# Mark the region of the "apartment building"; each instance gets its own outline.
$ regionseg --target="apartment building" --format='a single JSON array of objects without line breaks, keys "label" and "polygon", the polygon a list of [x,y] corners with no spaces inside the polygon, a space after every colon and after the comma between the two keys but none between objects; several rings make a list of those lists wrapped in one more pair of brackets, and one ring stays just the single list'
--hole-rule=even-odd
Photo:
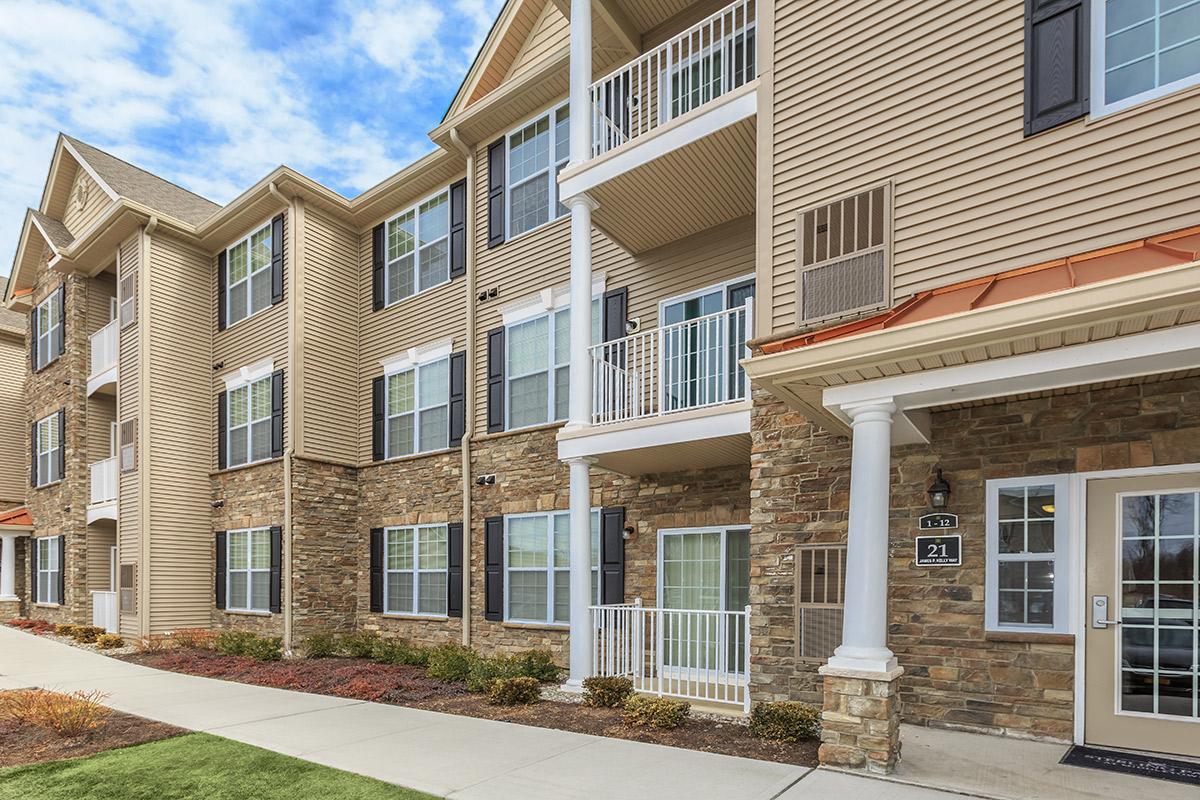
[{"label": "apartment building", "polygon": [[929,4],[510,0],[432,137],[434,152],[351,200],[283,166],[222,208],[66,135],[58,141],[40,207],[28,213],[5,303],[30,317],[22,353],[30,480],[2,561],[23,614],[55,620],[96,621],[133,637],[195,626],[238,627],[282,636],[289,648],[314,631],[367,629],[431,644],[459,640],[486,652],[545,646],[569,666],[568,687],[593,674],[630,675],[638,687],[743,711],[758,700],[801,699],[825,705],[824,762],[887,772],[900,754],[899,721],[1193,755],[1198,703],[1200,320],[1200,147],[1189,133],[1200,113],[1200,4],[1086,0]]}]

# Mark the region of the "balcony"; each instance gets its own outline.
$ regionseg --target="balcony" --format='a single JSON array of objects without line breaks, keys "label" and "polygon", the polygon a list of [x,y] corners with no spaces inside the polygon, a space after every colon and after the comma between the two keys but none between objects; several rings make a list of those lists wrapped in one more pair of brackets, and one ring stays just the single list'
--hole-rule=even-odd
[{"label": "balcony", "polygon": [[749,382],[739,362],[750,355],[745,343],[752,337],[753,300],[737,307],[592,346],[592,425],[582,430],[564,430],[559,437],[559,457],[584,456],[595,458],[600,466],[628,475],[749,462]]},{"label": "balcony", "polygon": [[593,83],[587,98],[591,108],[591,158],[586,163],[566,168],[560,176],[560,196],[567,197],[586,192],[600,204],[592,221],[628,251],[638,253],[755,212],[757,83],[756,0],[737,0]]},{"label": "balcony", "polygon": [[88,397],[101,390],[107,393],[115,393],[118,370],[119,333],[117,320],[113,320],[90,336],[90,370],[87,385]]},{"label": "balcony", "polygon": [[90,464],[90,499],[87,508],[87,523],[90,524],[101,519],[117,520],[118,475],[117,458],[115,456]]}]

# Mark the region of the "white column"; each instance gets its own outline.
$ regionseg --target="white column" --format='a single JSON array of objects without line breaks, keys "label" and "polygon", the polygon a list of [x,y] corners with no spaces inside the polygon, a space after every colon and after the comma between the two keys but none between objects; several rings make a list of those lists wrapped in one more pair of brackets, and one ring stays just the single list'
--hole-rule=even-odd
[{"label": "white column", "polygon": [[572,458],[567,460],[570,480],[570,571],[569,575],[570,597],[570,629],[569,678],[563,688],[569,691],[582,691],[582,681],[592,674],[592,641],[589,607],[592,603],[591,588],[591,513],[589,470],[593,460],[588,458]]},{"label": "white column", "polygon": [[831,668],[887,674],[897,667],[896,658],[887,646],[887,585],[890,479],[891,428],[895,405],[889,401],[877,401],[844,409],[852,419],[852,452],[844,615],[842,643],[828,662]]},{"label": "white column", "polygon": [[592,23],[591,0],[571,0],[570,41],[569,105],[570,125],[570,165],[581,164],[590,158],[591,144],[591,125],[592,121],[589,95],[592,78]]},{"label": "white column", "polygon": [[0,539],[0,601],[9,601],[18,599],[15,594],[15,535],[2,535]]},{"label": "white column", "polygon": [[570,390],[567,427],[574,428],[590,425],[592,413],[592,375],[590,350],[592,289],[591,214],[596,205],[587,195],[578,195],[564,200],[571,213],[570,342]]}]

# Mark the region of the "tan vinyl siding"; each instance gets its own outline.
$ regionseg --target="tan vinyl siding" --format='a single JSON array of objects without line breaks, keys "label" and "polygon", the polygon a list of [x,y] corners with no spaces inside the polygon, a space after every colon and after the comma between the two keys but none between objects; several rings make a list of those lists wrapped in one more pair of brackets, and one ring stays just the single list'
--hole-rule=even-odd
[{"label": "tan vinyl siding", "polygon": [[116,544],[116,534],[114,524],[111,520],[99,520],[88,527],[86,538],[87,546],[87,590],[92,591],[108,591],[110,586],[110,548]]},{"label": "tan vinyl siding", "polygon": [[569,42],[569,22],[553,2],[547,2],[541,16],[512,65],[507,79],[518,77]]},{"label": "tan vinyl siding", "polygon": [[359,404],[356,400],[357,393],[358,348],[354,346],[359,337],[360,289],[359,236],[310,205],[304,207],[302,229],[303,266],[301,307],[303,383],[299,400],[303,410],[303,429],[299,434],[305,456],[353,464],[358,456]]},{"label": "tan vinyl siding", "polygon": [[512,15],[508,29],[496,44],[490,60],[481,67],[476,83],[469,95],[464,107],[472,104],[498,87],[504,80],[512,65],[520,55],[524,44],[530,33],[539,20],[543,6],[531,0],[521,4]]},{"label": "tan vinyl siding", "polygon": [[[138,422],[137,469],[119,473],[118,522],[117,529],[119,562],[123,564],[137,564],[139,572],[141,568],[140,531],[140,501],[141,473],[143,462],[143,427]],[[117,391],[117,413],[119,421],[135,420],[139,417],[140,393],[138,322],[127,326],[119,332],[119,377]],[[122,276],[139,270],[141,233],[121,243],[119,263]],[[134,636],[139,634],[137,618],[135,614],[121,614],[121,631],[123,635]],[[143,301],[139,293],[136,303]]]},{"label": "tan vinyl siding", "polygon": [[25,339],[0,330],[0,407],[9,411],[0,416],[0,504],[24,503],[28,479],[30,434],[25,411],[24,385],[28,368],[28,361]]},{"label": "tan vinyl siding", "polygon": [[106,271],[89,280],[87,295],[87,332],[89,336],[104,327],[110,320],[111,307],[110,300],[116,296],[116,277],[114,271]]},{"label": "tan vinyl siding", "polygon": [[[71,234],[77,238],[97,220],[113,201],[85,169],[79,168],[75,172],[62,221]],[[86,200],[81,205],[79,201],[79,192],[82,185]]]},{"label": "tan vinyl siding", "polygon": [[94,463],[116,454],[111,452],[111,425],[116,419],[117,402],[115,396],[97,393],[87,399],[86,415],[87,419],[86,436],[86,449],[88,463]]},{"label": "tan vinyl siding", "polygon": [[149,418],[146,430],[149,454],[150,630],[156,632],[208,624],[212,599],[210,454],[213,438],[211,426],[204,424],[211,408],[211,332],[214,316],[209,289],[212,273],[210,256],[163,234],[151,237],[150,295]]},{"label": "tan vinyl siding", "polygon": [[[209,411],[213,431],[216,431],[217,410],[216,397],[225,390],[225,377],[232,372],[270,357],[273,370],[285,370],[284,384],[285,408],[291,388],[291,376],[288,370],[288,295],[292,290],[291,262],[289,248],[289,228],[292,221],[285,216],[284,229],[284,300],[230,326],[224,331],[217,331],[217,258],[212,256],[206,280],[211,290],[205,309],[207,316],[204,329],[212,331],[212,361],[206,366],[212,384]],[[217,468],[217,444],[215,433],[210,440],[210,455],[212,470]],[[235,242],[251,231],[256,230],[273,218],[273,213],[230,241]],[[290,421],[284,424],[284,447],[290,444]]]},{"label": "tan vinyl siding", "polygon": [[1200,92],[1185,92],[1093,122],[1075,121],[1027,140],[1023,136],[1023,6],[975,0],[947,4],[897,3],[882,11],[868,4],[819,3],[780,5],[776,11],[774,136],[773,331],[795,327],[795,216],[798,209],[889,179],[895,182],[894,270],[896,299],[923,289],[1064,256],[1194,224],[1200,219],[1200,142],[1192,133],[1200,106]]}]

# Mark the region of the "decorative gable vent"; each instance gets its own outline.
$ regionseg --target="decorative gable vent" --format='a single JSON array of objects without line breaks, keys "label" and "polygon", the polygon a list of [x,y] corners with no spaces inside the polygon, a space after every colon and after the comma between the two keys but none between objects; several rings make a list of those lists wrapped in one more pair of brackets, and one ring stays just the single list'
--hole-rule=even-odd
[{"label": "decorative gable vent", "polygon": [[887,307],[891,300],[891,186],[884,185],[800,211],[797,220],[797,305],[799,326],[806,327]]},{"label": "decorative gable vent", "polygon": [[799,545],[795,552],[795,602],[796,626],[795,637],[796,659],[808,661],[823,661],[829,658],[841,642],[844,604],[845,562],[845,545]]}]

